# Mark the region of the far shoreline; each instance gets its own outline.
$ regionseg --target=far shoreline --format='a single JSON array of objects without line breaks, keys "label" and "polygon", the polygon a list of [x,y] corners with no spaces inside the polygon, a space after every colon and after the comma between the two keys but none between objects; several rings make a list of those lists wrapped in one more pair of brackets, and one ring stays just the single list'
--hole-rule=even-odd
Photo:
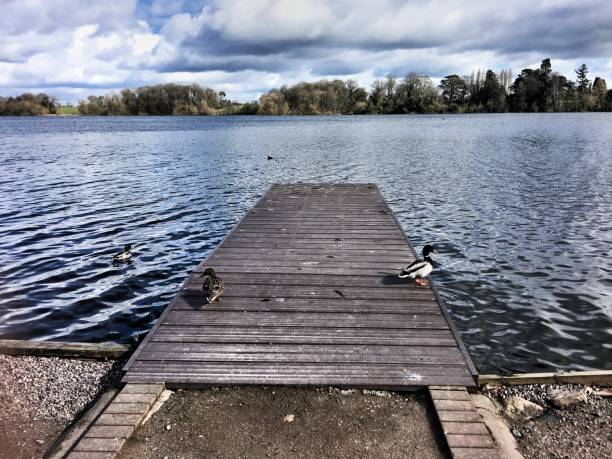
[{"label": "far shoreline", "polygon": [[554,115],[587,114],[610,114],[612,112],[592,111],[574,111],[572,112],[470,112],[455,113],[457,112],[439,113],[373,113],[351,114],[334,113],[324,114],[250,114],[224,114],[220,113],[214,114],[176,115],[170,114],[159,115],[145,114],[81,114],[77,113],[71,114],[34,114],[12,115],[0,115],[0,119],[7,118],[118,118],[206,118],[229,117],[269,118],[292,117],[361,117],[365,118],[372,117],[419,116],[427,117],[436,116],[456,116],[477,115],[481,116],[498,115]]}]

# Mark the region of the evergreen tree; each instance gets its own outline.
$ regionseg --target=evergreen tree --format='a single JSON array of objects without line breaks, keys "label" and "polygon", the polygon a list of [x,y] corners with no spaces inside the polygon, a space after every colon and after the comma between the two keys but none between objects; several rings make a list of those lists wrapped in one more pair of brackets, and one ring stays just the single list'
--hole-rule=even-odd
[{"label": "evergreen tree", "polygon": [[504,111],[505,103],[505,92],[499,82],[497,75],[491,70],[487,70],[483,87],[481,100],[483,104],[488,112],[499,112]]},{"label": "evergreen tree", "polygon": [[587,77],[589,71],[587,65],[583,63],[582,65],[574,70],[577,76],[576,81],[576,89],[578,94],[579,102],[579,110],[583,111],[586,107],[586,97],[590,91],[590,81]]},{"label": "evergreen tree", "polygon": [[545,58],[547,59],[542,60],[539,71],[539,78],[541,87],[540,90],[540,96],[538,99],[538,106],[540,111],[552,111],[552,78],[551,80],[552,68],[550,58]]}]

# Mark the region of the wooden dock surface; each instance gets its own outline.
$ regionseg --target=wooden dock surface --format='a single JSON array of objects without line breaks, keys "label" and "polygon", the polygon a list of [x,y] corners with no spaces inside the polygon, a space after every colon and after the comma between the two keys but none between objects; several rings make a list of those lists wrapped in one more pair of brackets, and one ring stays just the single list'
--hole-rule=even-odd
[{"label": "wooden dock surface", "polygon": [[[297,184],[293,185],[274,185],[222,242],[191,275],[126,365],[124,381],[135,383],[165,383],[169,386],[192,386],[248,384],[322,385],[402,389],[434,385],[474,386],[475,370],[434,288],[415,286],[413,281],[397,278],[398,270],[415,259],[412,248],[377,187],[371,184],[322,185]],[[208,267],[214,268],[226,284],[220,302],[205,305],[200,274]]]}]

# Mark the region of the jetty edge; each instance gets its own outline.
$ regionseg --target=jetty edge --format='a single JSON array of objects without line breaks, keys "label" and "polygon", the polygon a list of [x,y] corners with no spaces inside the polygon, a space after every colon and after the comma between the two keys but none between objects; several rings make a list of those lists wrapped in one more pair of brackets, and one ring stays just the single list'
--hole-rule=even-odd
[{"label": "jetty edge", "polygon": [[128,345],[109,342],[107,343],[86,343],[32,340],[22,340],[0,339],[0,354],[51,357],[57,357],[110,360],[120,359],[127,356],[132,350],[132,346]]},{"label": "jetty edge", "polygon": [[[164,383],[168,388],[250,384],[308,385],[401,390],[421,389],[429,385],[457,385],[474,390],[476,371],[459,336],[451,325],[446,309],[433,286],[421,287],[397,278],[398,268],[414,260],[417,255],[375,184],[276,184],[268,191],[189,277],[125,366],[124,383]],[[201,272],[211,266],[225,282],[225,290],[219,302],[203,306]]]}]

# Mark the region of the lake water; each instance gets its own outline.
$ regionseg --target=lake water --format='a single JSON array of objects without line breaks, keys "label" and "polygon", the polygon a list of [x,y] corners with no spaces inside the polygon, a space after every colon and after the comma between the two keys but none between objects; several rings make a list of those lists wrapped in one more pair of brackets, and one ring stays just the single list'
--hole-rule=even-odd
[{"label": "lake water", "polygon": [[[206,256],[273,182],[376,182],[416,246],[434,242],[441,253],[433,277],[480,372],[557,370],[612,369],[612,113],[599,114],[528,114],[429,116],[328,117],[90,118],[84,117],[0,118],[0,337],[78,341],[129,341],[149,329],[193,267]],[[130,265],[112,266],[111,255],[130,241],[138,255]]]}]

